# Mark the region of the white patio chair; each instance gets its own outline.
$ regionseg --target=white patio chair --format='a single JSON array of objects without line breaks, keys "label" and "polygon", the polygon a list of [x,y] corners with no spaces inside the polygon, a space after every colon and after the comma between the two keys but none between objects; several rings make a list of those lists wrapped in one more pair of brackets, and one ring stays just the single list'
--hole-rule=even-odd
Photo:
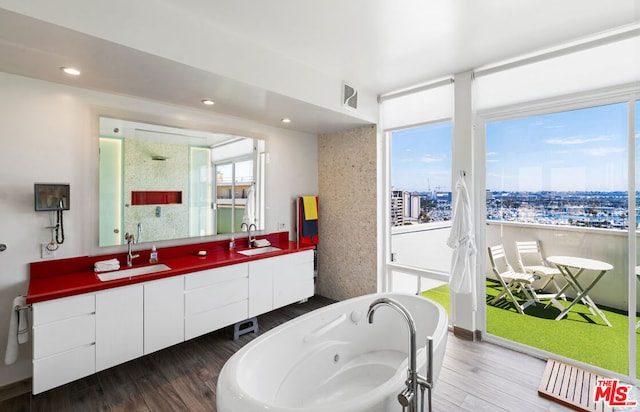
[{"label": "white patio chair", "polygon": [[[560,270],[548,264],[542,254],[539,241],[515,241],[518,254],[518,260],[519,270],[526,273],[533,274],[537,279],[533,282],[532,287],[536,290],[543,290],[552,284],[553,288],[554,294],[537,295],[540,299],[549,298],[556,295],[561,289],[556,281],[556,276],[561,276]],[[561,297],[565,300],[567,299],[563,294]]]},{"label": "white patio chair", "polygon": [[[524,314],[524,310],[531,305],[535,305],[536,300],[531,293],[533,290],[531,286],[534,278],[531,274],[515,272],[506,257],[503,245],[499,244],[488,248],[489,256],[492,268],[494,274],[501,284],[503,289],[489,304],[494,304],[498,301],[503,298],[510,300],[514,305],[520,314]],[[521,292],[525,295],[527,299],[523,304],[514,297],[514,292]]]}]

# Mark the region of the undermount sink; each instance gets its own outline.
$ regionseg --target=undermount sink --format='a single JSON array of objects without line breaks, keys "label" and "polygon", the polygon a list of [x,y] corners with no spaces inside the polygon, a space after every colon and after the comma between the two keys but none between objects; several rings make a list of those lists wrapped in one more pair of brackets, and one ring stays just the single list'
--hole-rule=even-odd
[{"label": "undermount sink", "polygon": [[154,273],[168,270],[172,270],[170,267],[164,264],[157,264],[153,265],[134,268],[119,270],[110,272],[98,273],[97,276],[101,281],[106,281],[137,276],[141,275]]},{"label": "undermount sink", "polygon": [[255,248],[238,251],[238,253],[242,254],[246,256],[252,256],[266,253],[279,251],[283,249],[281,249],[277,247],[271,246],[267,246],[265,247]]}]

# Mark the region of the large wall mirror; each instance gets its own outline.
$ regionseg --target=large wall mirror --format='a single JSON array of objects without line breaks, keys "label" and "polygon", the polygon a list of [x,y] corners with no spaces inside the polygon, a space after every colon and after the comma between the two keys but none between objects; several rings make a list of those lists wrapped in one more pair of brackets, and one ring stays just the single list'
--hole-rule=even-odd
[{"label": "large wall mirror", "polygon": [[226,134],[183,129],[100,116],[99,247],[125,244],[124,233],[134,234],[136,243],[219,235],[239,232],[243,222],[254,223],[257,230],[263,230],[265,221],[264,183],[265,153],[264,140]]}]

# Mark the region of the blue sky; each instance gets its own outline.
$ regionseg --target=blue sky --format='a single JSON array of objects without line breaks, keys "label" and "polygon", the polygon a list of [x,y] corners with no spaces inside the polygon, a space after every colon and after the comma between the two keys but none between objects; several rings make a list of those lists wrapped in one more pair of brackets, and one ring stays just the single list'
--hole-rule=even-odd
[{"label": "blue sky", "polygon": [[[627,103],[609,105],[495,122],[487,125],[486,157],[487,189],[492,190],[523,191],[605,191],[626,190],[627,178]],[[410,191],[426,191],[430,188],[451,191],[451,123],[447,122],[393,132],[391,146],[391,184],[394,188]],[[640,116],[636,116],[636,130],[640,130]],[[636,113],[640,112],[640,104],[636,102]]]},{"label": "blue sky", "polygon": [[427,191],[429,187],[433,190],[451,191],[451,146],[452,126],[450,122],[446,122],[392,132],[391,147],[391,186],[397,190],[412,191]]},{"label": "blue sky", "polygon": [[627,107],[624,103],[496,122],[487,125],[486,132],[487,190],[532,191],[550,190],[555,191],[603,191],[626,190],[627,178]]}]

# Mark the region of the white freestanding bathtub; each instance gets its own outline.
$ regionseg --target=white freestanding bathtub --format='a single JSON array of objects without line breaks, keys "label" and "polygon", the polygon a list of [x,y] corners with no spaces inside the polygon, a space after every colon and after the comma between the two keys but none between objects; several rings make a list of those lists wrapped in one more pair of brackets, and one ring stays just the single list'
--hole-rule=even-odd
[{"label": "white freestanding bathtub", "polygon": [[396,411],[403,410],[396,397],[405,386],[407,375],[407,354],[409,350],[409,331],[407,323],[398,312],[389,307],[381,307],[376,311],[373,323],[369,324],[366,316],[370,304],[379,297],[393,298],[409,311],[416,325],[417,363],[419,374],[426,376],[427,353],[426,342],[430,335],[433,339],[432,382],[436,382],[443,360],[447,339],[448,322],[446,310],[434,301],[415,295],[391,293],[362,296],[326,306],[285,323],[250,342],[230,358],[221,371],[217,387],[217,412],[290,411],[319,412]]}]

